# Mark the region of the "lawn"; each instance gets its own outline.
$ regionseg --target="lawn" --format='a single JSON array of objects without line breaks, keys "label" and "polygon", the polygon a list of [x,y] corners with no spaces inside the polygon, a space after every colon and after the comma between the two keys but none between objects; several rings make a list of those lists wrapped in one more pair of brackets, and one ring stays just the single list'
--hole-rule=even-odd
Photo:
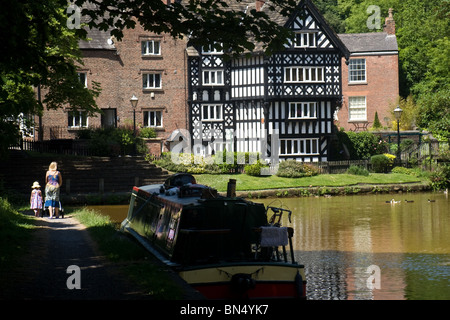
[{"label": "lawn", "polygon": [[353,185],[360,183],[367,184],[396,184],[403,183],[420,182],[425,181],[421,178],[404,174],[395,173],[385,174],[372,173],[368,176],[363,176],[347,174],[324,174],[311,177],[293,178],[284,178],[276,176],[255,177],[244,174],[224,174],[220,175],[204,174],[195,175],[197,183],[207,185],[216,189],[220,192],[225,192],[227,188],[228,179],[236,179],[236,191],[242,191],[259,190],[288,188],[316,186],[324,186],[335,187]]}]

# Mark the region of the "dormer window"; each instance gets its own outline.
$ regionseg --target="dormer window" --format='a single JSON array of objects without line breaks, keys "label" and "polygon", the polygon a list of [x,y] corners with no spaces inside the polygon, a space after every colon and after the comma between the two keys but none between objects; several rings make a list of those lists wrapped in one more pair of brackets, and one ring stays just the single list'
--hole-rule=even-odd
[{"label": "dormer window", "polygon": [[213,46],[215,45],[207,45],[202,47],[202,54],[223,54],[223,50],[218,50]]},{"label": "dormer window", "polygon": [[316,47],[316,38],[317,32],[297,32],[295,35],[294,43],[294,47],[299,48]]}]

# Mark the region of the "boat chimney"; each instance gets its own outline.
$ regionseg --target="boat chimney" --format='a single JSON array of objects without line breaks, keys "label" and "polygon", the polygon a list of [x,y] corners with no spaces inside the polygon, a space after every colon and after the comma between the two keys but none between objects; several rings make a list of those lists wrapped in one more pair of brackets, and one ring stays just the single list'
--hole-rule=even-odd
[{"label": "boat chimney", "polygon": [[229,181],[227,187],[227,197],[232,198],[236,197],[236,180],[234,179],[229,179]]}]

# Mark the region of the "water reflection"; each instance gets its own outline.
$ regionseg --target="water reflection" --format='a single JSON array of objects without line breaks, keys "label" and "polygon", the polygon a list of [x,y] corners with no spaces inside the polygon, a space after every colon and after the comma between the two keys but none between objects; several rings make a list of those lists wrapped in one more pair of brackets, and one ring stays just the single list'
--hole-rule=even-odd
[{"label": "water reflection", "polygon": [[[402,202],[393,204],[385,202],[391,200],[392,195],[345,196],[328,198],[319,197],[254,200],[266,205],[283,206],[293,211],[291,224],[285,216],[282,224],[292,226],[295,230],[295,241],[294,246],[296,259],[306,267],[308,298],[320,300],[339,299],[351,300],[356,299],[450,299],[450,219],[450,201],[443,193],[424,193],[395,195],[395,200]],[[115,221],[121,222],[127,215],[128,206],[94,206],[93,209],[106,213]],[[380,271],[379,279],[380,289],[368,289],[368,280],[375,286],[377,278],[368,268],[373,265],[378,266]],[[435,202],[428,202],[429,198]]]},{"label": "water reflection", "polygon": [[[308,283],[308,299],[450,299],[450,241],[449,236],[450,220],[449,199],[443,194],[428,194],[395,195],[397,203],[386,203],[393,196],[385,195],[374,195],[322,198],[297,198],[270,200],[260,200],[265,204],[282,205],[293,210],[292,223],[296,233],[294,247],[298,261],[305,264]],[[367,269],[373,265],[378,266],[380,271],[380,289],[369,289],[368,280],[375,284],[375,274]],[[436,202],[428,202],[428,198],[432,198]],[[284,224],[289,224],[286,217]]]}]

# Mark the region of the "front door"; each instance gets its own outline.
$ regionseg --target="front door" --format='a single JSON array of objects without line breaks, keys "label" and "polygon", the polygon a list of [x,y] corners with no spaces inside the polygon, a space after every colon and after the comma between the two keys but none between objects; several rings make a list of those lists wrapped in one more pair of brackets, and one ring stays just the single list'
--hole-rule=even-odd
[{"label": "front door", "polygon": [[102,109],[103,114],[101,116],[101,125],[103,128],[112,127],[117,127],[117,119],[116,115],[117,113],[117,109],[113,108],[115,109]]}]

